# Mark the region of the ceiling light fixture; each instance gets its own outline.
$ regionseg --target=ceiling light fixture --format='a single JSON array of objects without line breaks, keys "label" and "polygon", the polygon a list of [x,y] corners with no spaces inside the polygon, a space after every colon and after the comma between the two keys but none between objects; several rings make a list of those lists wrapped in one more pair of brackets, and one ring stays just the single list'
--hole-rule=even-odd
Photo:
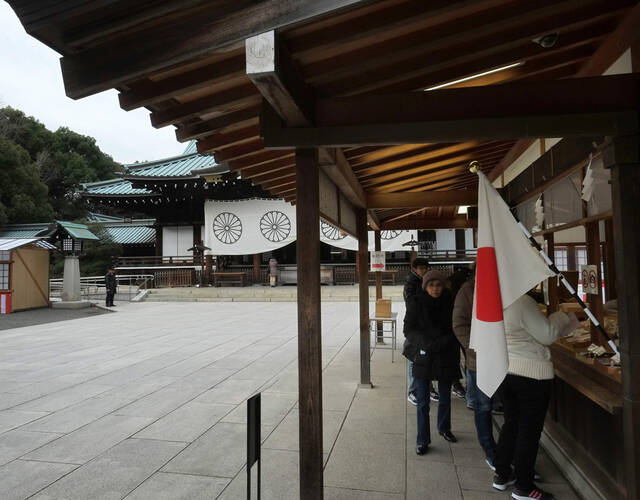
[{"label": "ceiling light fixture", "polygon": [[427,88],[425,91],[429,91],[438,89],[446,87],[471,80],[502,71],[516,67],[525,63],[522,61],[518,61],[518,62],[476,74],[466,77],[442,84]]}]

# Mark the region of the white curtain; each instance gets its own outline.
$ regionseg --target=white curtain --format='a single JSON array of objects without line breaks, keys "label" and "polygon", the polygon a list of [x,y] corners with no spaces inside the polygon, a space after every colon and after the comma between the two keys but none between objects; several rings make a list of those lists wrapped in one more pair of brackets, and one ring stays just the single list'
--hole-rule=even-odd
[{"label": "white curtain", "polygon": [[[213,255],[247,255],[271,251],[285,246],[296,240],[296,208],[283,200],[257,199],[231,201],[209,200],[205,201],[204,210],[205,214],[204,245],[210,248],[206,253]],[[357,250],[358,246],[357,240],[329,223],[320,220],[320,240],[334,247],[351,250]],[[381,231],[381,247],[383,251],[408,251],[412,249],[402,244],[412,240],[417,240],[417,231]],[[369,250],[374,251],[374,233],[369,231]]]},{"label": "white curtain", "polygon": [[206,254],[219,255],[246,255],[271,251],[285,246],[295,241],[296,237],[296,208],[282,200],[258,199],[228,201],[206,200],[204,206],[205,216],[204,245],[212,249]]}]

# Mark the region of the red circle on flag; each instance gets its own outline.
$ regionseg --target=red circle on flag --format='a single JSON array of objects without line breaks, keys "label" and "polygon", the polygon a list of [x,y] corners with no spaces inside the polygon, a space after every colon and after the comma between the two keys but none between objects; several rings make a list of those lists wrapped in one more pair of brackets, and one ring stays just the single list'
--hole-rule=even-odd
[{"label": "red circle on flag", "polygon": [[488,322],[497,322],[503,320],[503,310],[501,298],[495,251],[494,247],[480,247],[477,252],[476,285],[476,311],[477,319]]}]

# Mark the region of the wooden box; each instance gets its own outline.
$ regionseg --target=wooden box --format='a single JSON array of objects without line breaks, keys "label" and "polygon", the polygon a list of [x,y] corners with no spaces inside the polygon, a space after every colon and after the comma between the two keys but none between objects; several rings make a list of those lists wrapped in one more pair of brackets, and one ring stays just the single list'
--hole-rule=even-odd
[{"label": "wooden box", "polygon": [[383,318],[391,317],[391,300],[385,299],[377,299],[376,302],[375,316]]}]

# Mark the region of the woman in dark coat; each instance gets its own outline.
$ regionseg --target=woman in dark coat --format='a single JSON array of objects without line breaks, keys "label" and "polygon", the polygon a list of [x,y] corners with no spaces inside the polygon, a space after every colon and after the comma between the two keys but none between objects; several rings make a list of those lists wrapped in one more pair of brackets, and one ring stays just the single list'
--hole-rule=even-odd
[{"label": "woman in dark coat", "polygon": [[416,454],[424,455],[430,442],[429,409],[429,389],[433,380],[438,380],[440,398],[438,405],[437,427],[440,435],[449,442],[457,442],[456,438],[451,431],[451,383],[460,378],[459,363],[460,347],[452,328],[452,319],[453,301],[449,291],[444,288],[444,275],[436,270],[425,273],[423,280],[423,288],[413,302],[409,304],[406,312],[407,336],[410,348],[403,353],[413,362],[413,376],[416,381],[417,415],[418,427],[416,445]]}]

